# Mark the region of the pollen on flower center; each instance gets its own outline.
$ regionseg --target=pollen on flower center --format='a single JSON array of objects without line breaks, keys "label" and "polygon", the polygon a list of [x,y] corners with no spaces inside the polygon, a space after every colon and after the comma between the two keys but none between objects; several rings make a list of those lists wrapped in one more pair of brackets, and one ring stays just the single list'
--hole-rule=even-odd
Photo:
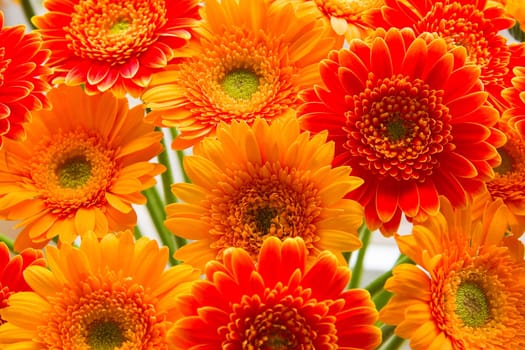
[{"label": "pollen on flower center", "polygon": [[65,188],[76,188],[80,187],[86,183],[91,176],[91,165],[84,156],[77,156],[66,160],[63,164],[58,166],[56,171],[58,176],[60,185]]},{"label": "pollen on flower center", "polygon": [[129,28],[131,24],[129,20],[125,19],[123,19],[116,21],[110,28],[110,32],[113,34],[121,34],[127,31]]},{"label": "pollen on flower center", "polygon": [[126,340],[123,334],[123,332],[118,323],[111,320],[108,321],[104,320],[94,321],[92,325],[88,328],[88,335],[86,341],[92,350],[113,350],[114,348],[119,346]]},{"label": "pollen on flower center", "polygon": [[231,97],[242,100],[248,100],[254,93],[258,91],[259,85],[259,77],[253,72],[249,70],[245,69],[238,69],[230,72],[226,75],[221,84],[224,91]]},{"label": "pollen on flower center", "polygon": [[490,318],[489,303],[486,295],[482,288],[475,283],[469,282],[463,282],[458,288],[456,294],[456,313],[466,326],[473,327],[479,327],[485,324]]}]

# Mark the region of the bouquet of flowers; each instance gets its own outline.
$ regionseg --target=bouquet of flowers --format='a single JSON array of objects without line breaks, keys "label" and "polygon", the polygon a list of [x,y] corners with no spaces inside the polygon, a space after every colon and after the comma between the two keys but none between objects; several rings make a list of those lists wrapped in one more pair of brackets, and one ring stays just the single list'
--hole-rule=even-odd
[{"label": "bouquet of flowers", "polygon": [[[42,10],[35,11],[28,0],[20,0],[28,25],[4,25],[4,12],[0,11],[0,219],[16,226],[16,238],[0,237],[0,349],[122,350],[127,349],[371,349],[392,350],[407,346],[414,350],[525,349],[525,266],[523,240],[525,225],[525,10],[521,0],[313,0],[44,0]],[[373,236],[379,234],[395,244],[400,253],[394,265],[369,283],[363,283],[363,262]]]}]

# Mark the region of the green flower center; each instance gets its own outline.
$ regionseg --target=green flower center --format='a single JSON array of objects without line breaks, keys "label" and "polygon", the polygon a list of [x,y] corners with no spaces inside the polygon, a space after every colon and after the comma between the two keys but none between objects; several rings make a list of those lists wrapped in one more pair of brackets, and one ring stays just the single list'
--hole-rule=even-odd
[{"label": "green flower center", "polygon": [[110,321],[95,321],[88,330],[87,343],[92,350],[113,350],[117,347],[121,346],[124,341],[126,340],[123,334],[122,330],[116,322]]},{"label": "green flower center", "polygon": [[397,141],[401,140],[406,136],[407,132],[404,121],[403,120],[399,115],[400,114],[395,112],[394,117],[391,121],[387,123],[386,128],[386,132],[389,139],[393,141]]},{"label": "green flower center", "polygon": [[129,28],[131,24],[127,19],[121,19],[116,22],[110,27],[110,33],[113,34],[120,34],[127,31]]},{"label": "green flower center", "polygon": [[246,100],[250,99],[253,94],[258,91],[259,85],[259,77],[252,71],[244,69],[238,69],[232,71],[227,74],[221,83],[222,88],[225,93],[231,97],[238,100]]},{"label": "green flower center", "polygon": [[278,220],[275,220],[278,215],[278,210],[275,208],[265,207],[254,210],[253,216],[255,220],[255,224],[257,229],[261,234],[266,235],[270,230],[272,224],[278,224]]},{"label": "green flower center", "polygon": [[62,165],[57,168],[57,174],[59,181],[60,186],[64,188],[70,188],[74,189],[83,186],[90,179],[91,175],[91,165],[87,160],[85,156],[75,156],[75,157],[67,159]]},{"label": "green flower center", "polygon": [[456,313],[466,326],[473,327],[479,327],[485,324],[490,319],[489,303],[484,291],[479,285],[471,282],[464,282],[459,287],[456,294]]},{"label": "green flower center", "polygon": [[501,157],[501,163],[498,167],[494,168],[495,172],[502,175],[507,174],[513,171],[514,169],[514,162],[512,156],[503,148],[499,148],[498,152]]}]

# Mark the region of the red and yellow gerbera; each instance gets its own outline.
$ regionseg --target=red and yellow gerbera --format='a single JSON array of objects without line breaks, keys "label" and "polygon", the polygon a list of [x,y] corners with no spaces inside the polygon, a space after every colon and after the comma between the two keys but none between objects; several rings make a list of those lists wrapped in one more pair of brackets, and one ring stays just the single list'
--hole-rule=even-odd
[{"label": "red and yellow gerbera", "polygon": [[7,141],[0,156],[0,218],[19,221],[16,227],[23,227],[15,242],[16,251],[29,246],[42,246],[57,235],[62,242],[72,242],[77,236],[91,230],[102,236],[107,232],[131,228],[136,222],[136,215],[132,204],[145,204],[145,198],[140,192],[154,185],[156,176],[164,170],[164,166],[148,162],[160,153],[162,133],[154,132],[153,126],[144,122],[144,112],[141,105],[129,110],[127,99],[120,99],[109,93],[87,96],[81,87],[62,86],[51,91],[48,95],[53,107],[50,111],[39,111],[27,128],[27,139],[23,142]]},{"label": "red and yellow gerbera", "polygon": [[349,194],[349,198],[356,199],[364,206],[367,226],[371,229],[381,228],[387,234],[397,230],[402,214],[413,217],[437,214],[439,207],[438,195],[446,195],[455,206],[465,205],[473,194],[482,191],[485,181],[493,177],[492,166],[496,166],[500,159],[496,149],[505,142],[504,134],[493,127],[499,118],[498,111],[486,104],[487,96],[479,80],[480,71],[478,66],[466,64],[466,50],[461,47],[449,51],[446,40],[427,34],[416,36],[412,30],[392,28],[386,32],[378,30],[376,37],[367,41],[353,40],[347,49],[332,52],[320,65],[324,86],[318,86],[304,93],[304,103],[298,112],[302,129],[318,132],[326,129],[336,145],[335,165],[351,165],[354,175],[364,179],[364,185]]},{"label": "red and yellow gerbera", "polygon": [[450,49],[458,46],[466,48],[467,54],[467,61],[479,66],[481,70],[480,78],[484,85],[485,90],[489,92],[489,101],[500,110],[506,109],[505,101],[500,96],[501,90],[510,84],[510,76],[513,66],[525,66],[525,57],[511,57],[513,53],[506,39],[501,33],[514,25],[514,19],[508,16],[500,6],[487,6],[487,0],[470,0],[456,1],[428,0],[424,1],[412,0],[385,0],[386,5],[378,12],[373,21],[376,27],[395,28],[411,27],[417,35],[426,32],[435,33],[446,40]]},{"label": "red and yellow gerbera", "polygon": [[46,246],[46,260],[49,268],[33,266],[26,268],[24,276],[32,291],[16,293],[10,297],[8,307],[0,310],[0,314],[7,322],[0,327],[0,348],[5,349],[149,349],[168,350],[166,335],[169,328],[181,315],[175,301],[178,293],[187,293],[190,287],[189,282],[199,278],[199,272],[184,264],[166,269],[169,254],[167,247],[159,247],[156,241],[142,238],[134,242],[131,230],[117,234],[108,234],[100,240],[92,233],[85,234],[79,248],[63,243],[60,248]]},{"label": "red and yellow gerbera", "polygon": [[441,213],[425,222],[415,224],[411,235],[396,237],[399,248],[419,266],[404,263],[393,269],[393,276],[385,283],[385,289],[394,294],[390,301],[380,312],[380,320],[386,323],[396,325],[395,334],[410,340],[411,350],[435,350],[525,349],[525,334],[523,327],[525,320],[525,305],[522,301],[525,296],[525,261],[523,255],[523,244],[514,238],[505,237],[507,229],[505,207],[500,199],[487,205],[481,218],[474,217],[470,209],[454,210],[449,202],[443,201]]},{"label": "red and yellow gerbera", "polygon": [[309,265],[306,261],[307,250],[302,238],[280,240],[275,237],[269,237],[264,241],[258,261],[254,263],[250,254],[241,248],[232,248],[225,253],[224,262],[212,262],[206,266],[206,279],[194,282],[190,294],[180,296],[178,306],[183,315],[174,325],[168,335],[169,342],[176,349],[332,349],[336,348],[361,349],[374,349],[380,343],[381,333],[375,324],[377,312],[366,289],[345,289],[351,275],[348,267],[339,265],[335,256],[328,251],[324,251]]},{"label": "red and yellow gerbera", "polygon": [[74,86],[82,84],[90,95],[110,90],[120,98],[128,93],[137,98],[149,82],[152,74],[165,68],[170,60],[187,55],[185,47],[193,34],[193,29],[199,21],[199,0],[72,0],[46,0],[43,5],[47,11],[43,14],[32,19],[44,41],[44,47],[52,51],[48,64],[54,71],[51,77],[54,83],[63,83]]},{"label": "red and yellow gerbera", "polygon": [[342,198],[361,184],[363,180],[350,175],[351,169],[346,166],[332,168],[334,145],[326,142],[326,132],[311,138],[308,133],[300,133],[298,122],[294,117],[274,120],[270,126],[264,119],[257,119],[251,128],[246,122],[235,122],[230,125],[222,124],[218,127],[216,138],[207,138],[194,148],[194,155],[184,158],[184,167],[192,183],[177,183],[172,186],[172,191],[182,202],[168,205],[166,225],[172,232],[194,241],[176,251],[175,257],[198,268],[203,268],[207,261],[217,259],[222,260],[224,251],[231,247],[242,247],[256,260],[265,237],[274,236],[284,239],[288,237],[302,237],[310,255],[314,256],[327,249],[332,250],[344,262],[341,252],[357,250],[361,245],[357,231],[363,220],[362,207],[355,201]]},{"label": "red and yellow gerbera", "polygon": [[[31,290],[24,278],[23,275],[24,270],[29,266],[44,266],[43,255],[41,251],[30,248],[25,249],[18,254],[12,257],[10,256],[10,252],[6,244],[0,241],[0,309],[6,307],[8,297],[14,293]],[[0,325],[5,322],[0,315]]]},{"label": "red and yellow gerbera", "polygon": [[25,33],[25,26],[4,27],[4,15],[0,9],[0,148],[2,147],[4,138],[15,139],[21,139],[25,137],[24,124],[30,120],[32,111],[49,108],[49,104],[45,93],[51,88],[45,80],[50,71],[45,64],[49,55],[49,51],[42,48],[42,39],[38,33]]},{"label": "red and yellow gerbera", "polygon": [[247,0],[207,0],[203,8],[204,23],[198,29],[199,41],[192,44],[193,56],[168,67],[165,71],[155,74],[150,85],[142,97],[147,107],[153,111],[146,117],[161,127],[175,127],[180,133],[171,146],[176,149],[185,149],[195,144],[206,136],[214,134],[217,126],[221,121],[229,123],[233,120],[243,120],[252,124],[256,117],[272,120],[294,109],[299,103],[297,95],[300,90],[321,81],[317,67],[318,63],[337,43],[330,28],[321,21],[317,21],[315,13],[298,13],[289,1]]}]

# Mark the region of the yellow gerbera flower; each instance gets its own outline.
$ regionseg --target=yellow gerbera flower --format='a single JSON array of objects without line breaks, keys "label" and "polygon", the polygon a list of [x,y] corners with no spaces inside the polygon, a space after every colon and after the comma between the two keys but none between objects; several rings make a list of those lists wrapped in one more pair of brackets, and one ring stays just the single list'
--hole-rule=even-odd
[{"label": "yellow gerbera flower", "polygon": [[270,120],[297,106],[297,94],[303,88],[320,82],[318,63],[337,43],[331,29],[321,21],[317,21],[315,15],[308,12],[299,16],[293,6],[286,1],[248,0],[207,0],[203,9],[204,24],[197,29],[201,39],[190,45],[195,53],[193,57],[184,60],[180,63],[168,66],[165,71],[154,74],[151,82],[142,97],[146,106],[153,111],[147,117],[159,126],[178,128],[181,133],[172,146],[177,149],[187,148],[206,136],[214,133],[220,121],[245,120],[251,124],[257,116]]},{"label": "yellow gerbera flower", "polygon": [[383,322],[397,326],[395,331],[399,336],[410,339],[411,348],[415,350],[444,350],[525,349],[525,305],[522,301],[525,296],[525,263],[522,243],[513,237],[505,237],[507,227],[505,221],[507,213],[500,199],[486,206],[481,219],[472,216],[470,209],[454,210],[448,201],[441,201],[441,214],[425,222],[415,224],[412,235],[396,237],[399,249],[419,265],[402,264],[395,268],[392,276],[385,285],[385,289],[393,293],[393,297],[380,313],[380,318]]},{"label": "yellow gerbera flower", "polygon": [[274,120],[270,126],[264,119],[257,119],[251,128],[246,122],[235,122],[230,125],[221,124],[217,130],[217,138],[206,138],[194,148],[194,155],[185,158],[184,167],[192,183],[177,183],[172,186],[173,193],[184,202],[168,205],[166,225],[173,233],[195,241],[179,249],[175,254],[176,258],[202,269],[207,261],[215,259],[221,260],[225,249],[232,247],[242,247],[255,259],[265,238],[269,236],[282,238],[299,236],[303,238],[311,255],[316,255],[322,250],[333,250],[342,259],[340,252],[355,250],[362,245],[356,233],[363,220],[362,207],[355,201],[342,198],[363,183],[361,179],[350,175],[351,168],[346,166],[331,168],[335,144],[326,142],[327,133],[321,133],[311,138],[309,133],[300,133],[298,121],[293,117]]},{"label": "yellow gerbera flower", "polygon": [[159,248],[157,242],[144,238],[134,242],[130,230],[117,235],[108,234],[99,242],[94,234],[85,234],[79,249],[65,243],[58,249],[52,246],[46,246],[46,256],[49,269],[39,266],[29,266],[23,274],[33,291],[13,294],[8,300],[9,306],[1,310],[1,317],[8,321],[0,327],[0,348],[6,349],[168,349],[165,337],[168,329],[180,316],[175,303],[178,294],[189,291],[191,281],[198,279],[200,273],[185,264],[165,269],[168,259],[168,249],[164,247]]},{"label": "yellow gerbera flower", "polygon": [[39,111],[34,114],[33,122],[26,126],[27,138],[23,142],[7,141],[0,155],[0,218],[10,220],[20,220],[16,227],[24,227],[14,243],[16,251],[28,246],[41,247],[57,234],[62,242],[71,242],[79,235],[91,230],[99,235],[132,227],[136,222],[136,216],[132,204],[145,204],[145,197],[139,192],[155,184],[154,177],[164,170],[163,166],[147,162],[161,151],[161,133],[153,131],[153,127],[143,121],[144,111],[140,105],[128,111],[128,99],[118,99],[109,93],[93,96],[86,95],[80,87],[69,87],[63,86],[49,92],[48,96],[54,107],[49,111]]}]

